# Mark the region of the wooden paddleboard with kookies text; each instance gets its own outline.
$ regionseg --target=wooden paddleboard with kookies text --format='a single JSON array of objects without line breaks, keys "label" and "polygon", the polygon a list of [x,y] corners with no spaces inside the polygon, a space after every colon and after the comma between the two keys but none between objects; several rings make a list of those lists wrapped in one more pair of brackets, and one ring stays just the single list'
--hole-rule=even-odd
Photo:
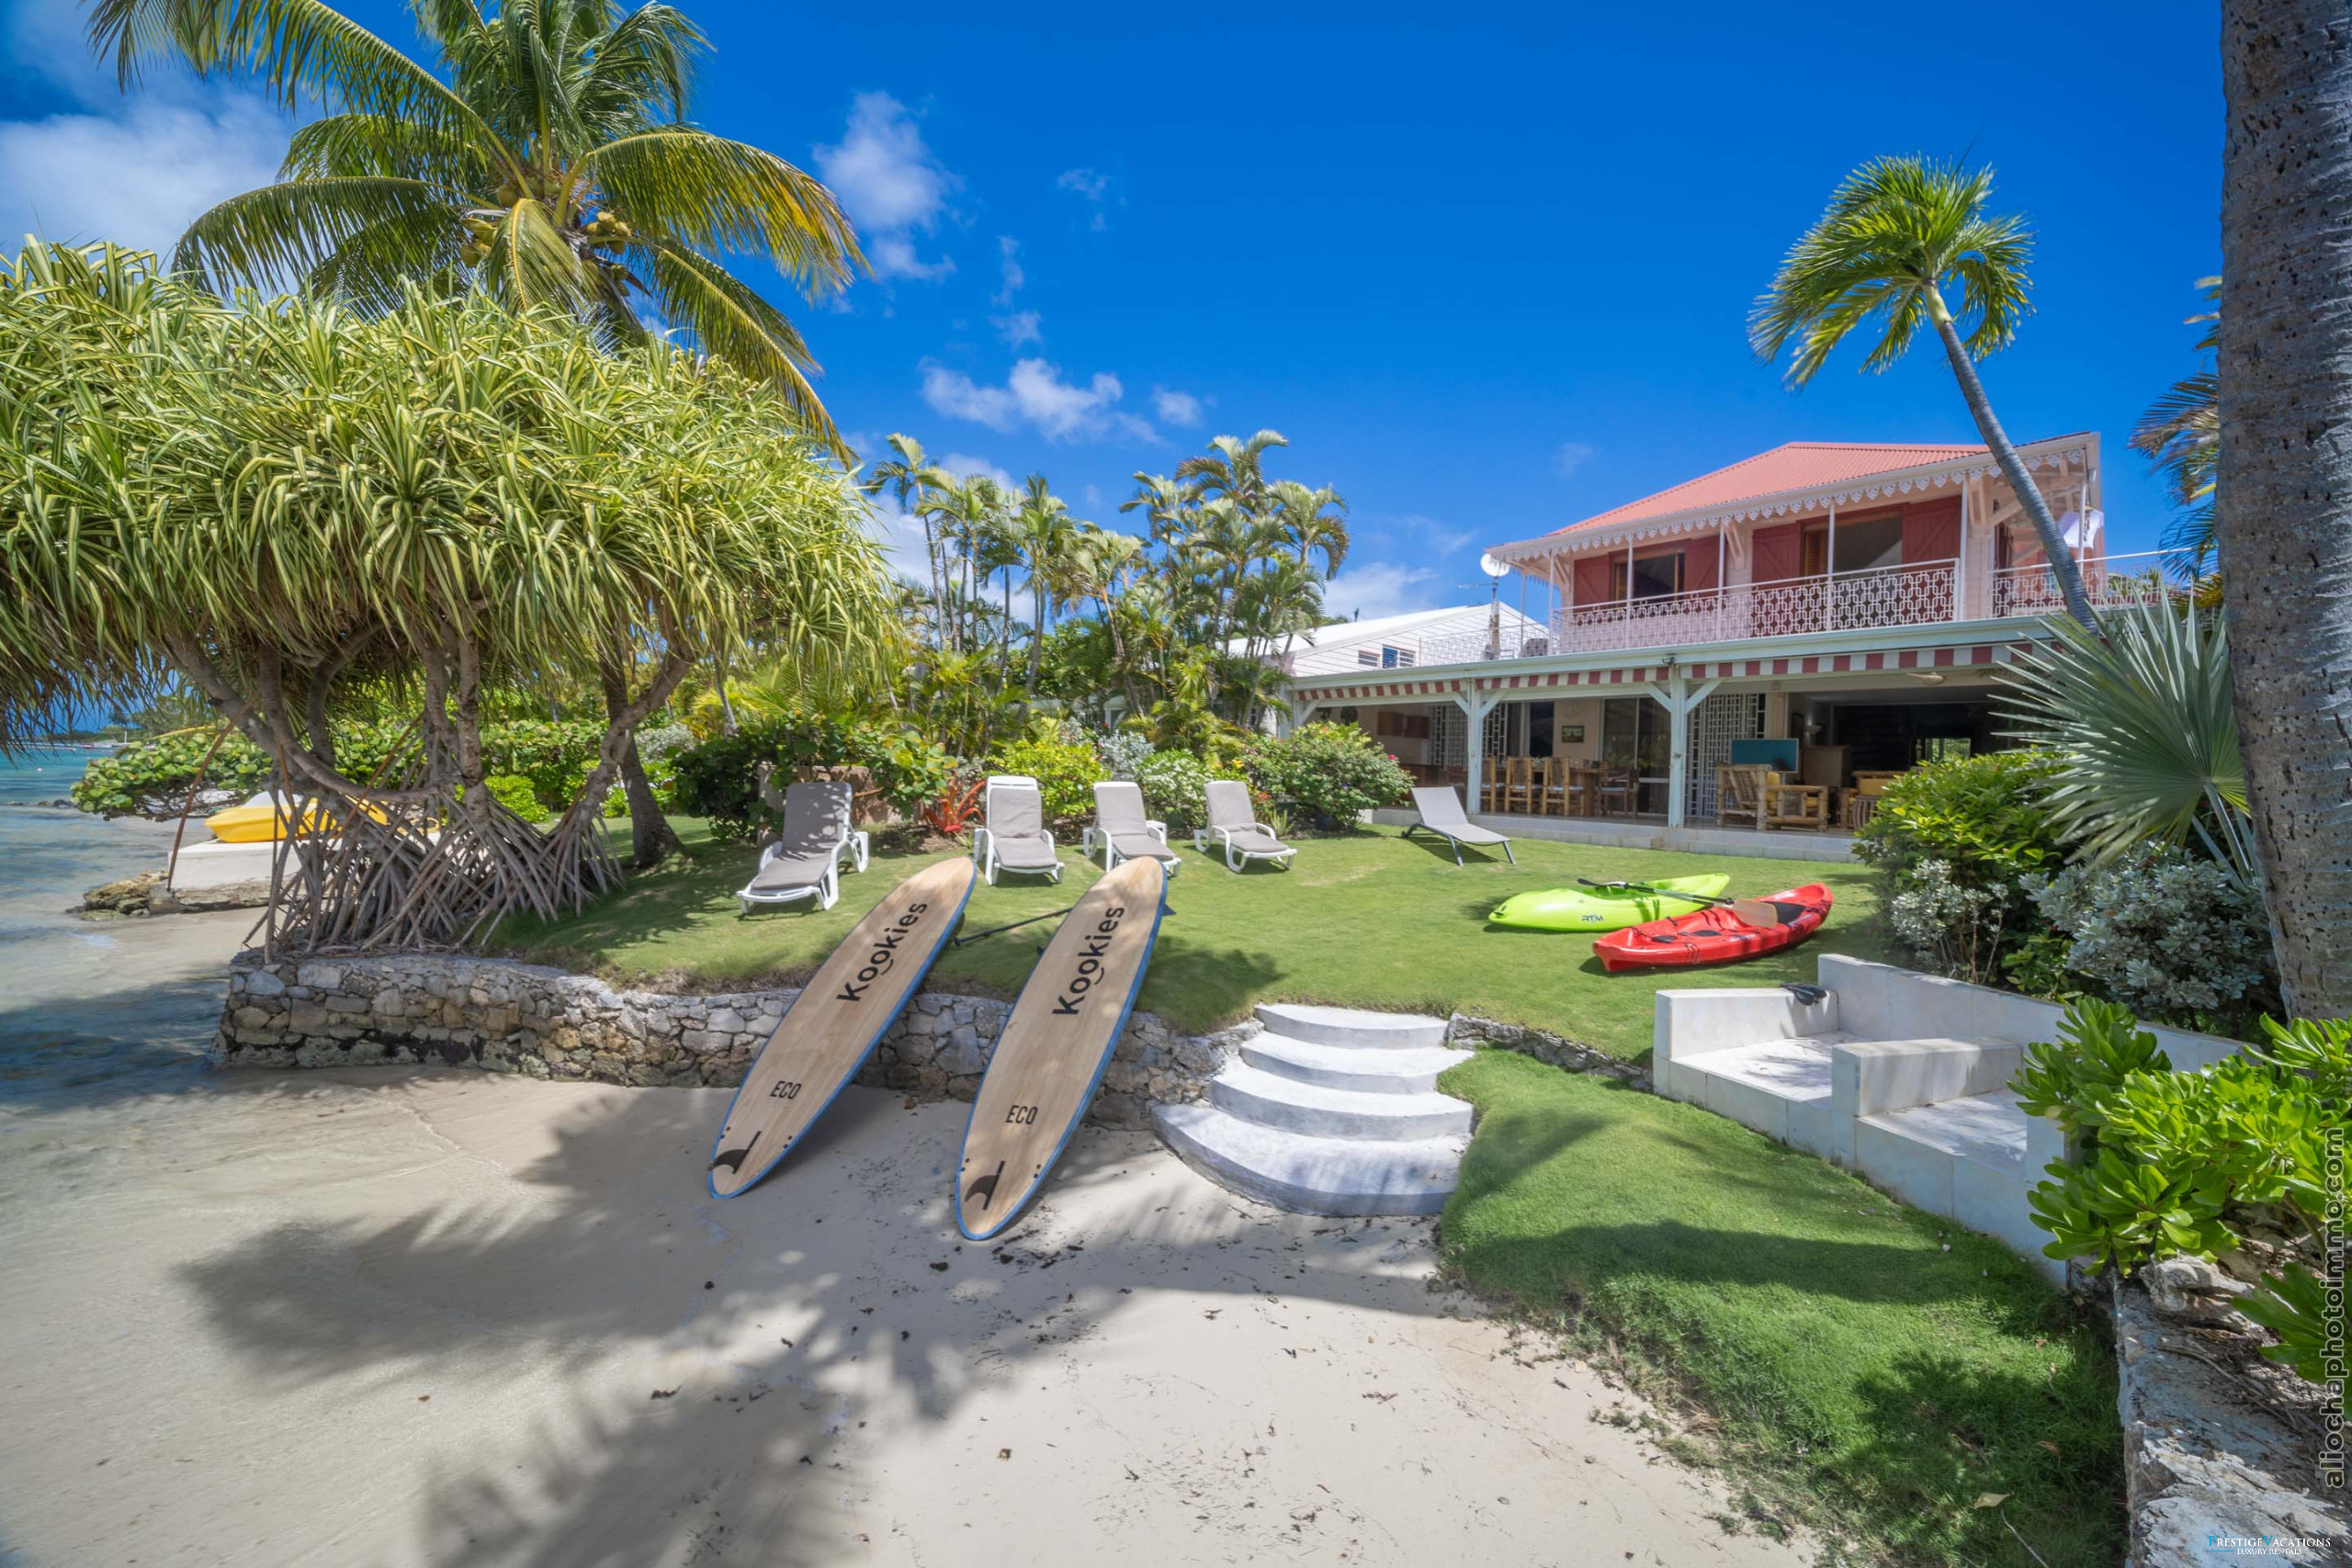
[{"label": "wooden paddleboard with kookies text", "polygon": [[976,879],[976,866],[964,856],[918,871],[876,904],[808,981],[753,1063],[730,1107],[716,1144],[707,1179],[713,1197],[730,1198],[753,1185],[790,1150],[858,1072],[955,932]]},{"label": "wooden paddleboard with kookies text", "polygon": [[966,1134],[955,1192],[957,1228],[970,1240],[984,1241],[1005,1228],[1042,1186],[1095,1093],[1142,983],[1162,911],[1165,872],[1158,861],[1148,858],[1124,862],[1094,885],[1069,911],[1033,970],[998,1041],[978,1090]]}]

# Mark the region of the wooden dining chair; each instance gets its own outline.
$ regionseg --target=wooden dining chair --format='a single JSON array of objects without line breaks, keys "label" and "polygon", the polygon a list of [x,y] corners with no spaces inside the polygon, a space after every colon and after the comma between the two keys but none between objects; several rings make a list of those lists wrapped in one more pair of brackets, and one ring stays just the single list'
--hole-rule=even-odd
[{"label": "wooden dining chair", "polygon": [[1567,814],[1568,780],[1566,761],[1555,756],[1540,759],[1538,765],[1537,809],[1541,815],[1564,816]]},{"label": "wooden dining chair", "polygon": [[1632,764],[1602,764],[1598,791],[1600,809],[1605,813],[1630,816],[1635,814],[1638,806],[1639,776],[1638,766]]},{"label": "wooden dining chair", "polygon": [[1514,757],[1508,760],[1504,809],[1507,813],[1526,814],[1532,810],[1534,789],[1532,758]]}]

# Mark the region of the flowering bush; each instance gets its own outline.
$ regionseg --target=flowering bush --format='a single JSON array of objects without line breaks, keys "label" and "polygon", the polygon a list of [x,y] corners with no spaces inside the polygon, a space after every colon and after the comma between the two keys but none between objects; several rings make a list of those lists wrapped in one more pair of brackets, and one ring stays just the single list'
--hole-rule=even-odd
[{"label": "flowering bush", "polygon": [[2000,976],[2005,959],[2031,935],[2037,920],[2024,878],[2059,866],[2066,848],[2052,828],[2044,795],[2059,775],[2059,763],[2043,752],[2007,751],[1922,764],[1890,782],[1871,821],[1859,832],[1854,852],[1883,876],[1890,919],[1901,939],[1923,963],[1947,975],[1984,981]]},{"label": "flowering bush", "polygon": [[2027,876],[2028,891],[2052,927],[2066,940],[2065,967],[2111,999],[2165,1022],[2210,1029],[2256,1009],[2272,990],[2269,932],[2261,905],[2220,865],[2172,848],[2152,847],[2106,864],[2077,863],[2051,877]]},{"label": "flowering bush", "polygon": [[990,771],[995,773],[1025,775],[1037,779],[1047,824],[1057,831],[1071,831],[1091,821],[1094,806],[1091,786],[1108,776],[1102,758],[1091,741],[1063,739],[1057,729],[1040,727],[1040,733],[1001,743],[990,754]]},{"label": "flowering bush", "polygon": [[1411,787],[1411,777],[1362,729],[1353,725],[1310,723],[1284,738],[1255,738],[1243,758],[1250,781],[1277,802],[1291,802],[1343,829],[1354,828],[1360,812],[1403,800]]}]

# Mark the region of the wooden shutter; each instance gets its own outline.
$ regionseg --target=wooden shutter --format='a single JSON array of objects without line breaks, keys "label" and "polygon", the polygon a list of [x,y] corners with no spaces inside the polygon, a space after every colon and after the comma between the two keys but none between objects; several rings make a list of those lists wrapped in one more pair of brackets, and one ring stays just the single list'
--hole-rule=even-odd
[{"label": "wooden shutter", "polygon": [[1576,560],[1574,579],[1574,603],[1579,606],[1589,606],[1607,603],[1610,599],[1611,557],[1595,556]]},{"label": "wooden shutter", "polygon": [[1712,590],[1719,586],[1718,571],[1719,546],[1714,536],[1687,545],[1683,550],[1683,562],[1680,575],[1682,591],[1687,593]]},{"label": "wooden shutter", "polygon": [[1961,500],[1956,496],[1907,507],[1903,515],[1901,558],[1904,565],[1914,565],[1956,558],[1960,552]]},{"label": "wooden shutter", "polygon": [[1758,583],[1769,583],[1803,576],[1802,524],[1792,523],[1755,531],[1752,541],[1753,556],[1752,581]]}]

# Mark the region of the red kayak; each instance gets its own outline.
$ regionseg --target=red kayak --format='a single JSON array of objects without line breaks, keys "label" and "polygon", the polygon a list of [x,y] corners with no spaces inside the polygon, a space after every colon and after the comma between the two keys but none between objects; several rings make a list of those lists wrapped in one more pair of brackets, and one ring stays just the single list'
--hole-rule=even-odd
[{"label": "red kayak", "polygon": [[1790,947],[1808,938],[1822,923],[1833,904],[1833,894],[1824,886],[1816,884],[1740,902],[1770,906],[1775,921],[1749,920],[1728,905],[1713,907],[1692,914],[1657,920],[1614,931],[1594,941],[1594,951],[1609,973],[1642,968],[1692,967],[1747,959]]}]

